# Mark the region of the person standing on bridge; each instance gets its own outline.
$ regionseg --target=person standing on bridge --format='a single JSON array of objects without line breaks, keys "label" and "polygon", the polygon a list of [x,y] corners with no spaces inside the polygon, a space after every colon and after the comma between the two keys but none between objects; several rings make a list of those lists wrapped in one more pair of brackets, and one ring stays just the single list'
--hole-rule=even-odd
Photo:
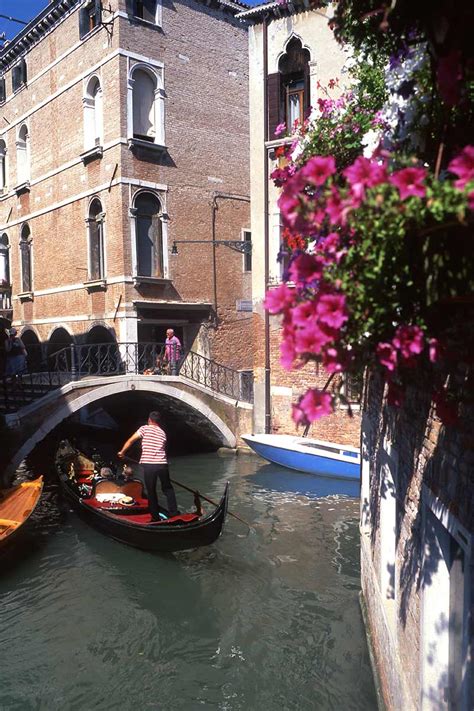
[{"label": "person standing on bridge", "polygon": [[159,412],[153,411],[149,414],[147,424],[139,428],[125,443],[117,455],[122,460],[131,445],[140,440],[142,449],[140,463],[143,467],[145,483],[152,520],[156,521],[160,520],[159,506],[156,488],[159,477],[162,490],[166,497],[169,517],[179,515],[175,492],[170,480],[166,450],[167,435],[159,424]]},{"label": "person standing on bridge", "polygon": [[174,333],[173,329],[169,328],[166,332],[165,351],[165,356],[170,366],[171,375],[177,375],[181,359],[181,351],[182,347],[179,338]]},{"label": "person standing on bridge", "polygon": [[5,375],[19,375],[27,371],[27,352],[22,340],[17,335],[17,330],[13,327],[9,333],[9,337],[5,344],[6,356],[6,362]]}]

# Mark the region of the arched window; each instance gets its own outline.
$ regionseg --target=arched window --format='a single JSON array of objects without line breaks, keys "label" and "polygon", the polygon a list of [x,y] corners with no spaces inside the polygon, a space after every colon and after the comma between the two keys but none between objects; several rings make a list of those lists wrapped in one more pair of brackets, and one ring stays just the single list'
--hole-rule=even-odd
[{"label": "arched window", "polygon": [[19,128],[18,137],[16,145],[17,149],[17,184],[20,185],[28,181],[30,177],[29,164],[29,139],[28,128],[25,123]]},{"label": "arched window", "polygon": [[33,290],[32,267],[32,242],[30,228],[26,222],[21,228],[20,243],[21,265],[21,287],[23,293],[31,292]]},{"label": "arched window", "polygon": [[161,204],[157,197],[151,193],[144,192],[139,194],[135,200],[136,220],[136,238],[137,272],[138,276],[145,276],[161,278],[164,276],[163,260],[162,213]]},{"label": "arched window", "polygon": [[273,139],[276,126],[281,123],[285,123],[288,131],[292,131],[295,121],[303,123],[310,105],[310,93],[309,70],[310,54],[308,50],[303,47],[301,41],[297,38],[292,38],[287,45],[285,53],[281,56],[278,66],[278,73],[268,75],[268,112],[269,134],[268,138]]},{"label": "arched window", "polygon": [[142,69],[138,69],[133,72],[133,136],[140,139],[155,142],[157,134],[157,120],[155,106],[155,102],[157,86],[157,80],[155,75]]},{"label": "arched window", "polygon": [[102,91],[99,79],[94,75],[88,82],[83,102],[84,112],[84,146],[86,150],[102,145],[103,141],[103,110]]},{"label": "arched window", "polygon": [[7,234],[3,234],[0,238],[0,286],[8,286],[11,284],[10,275],[9,242]]},{"label": "arched window", "polygon": [[6,144],[4,140],[0,138],[0,193],[4,190],[7,184],[6,158]]},{"label": "arched window", "polygon": [[94,198],[91,203],[89,209],[89,213],[87,221],[88,225],[89,257],[89,277],[91,281],[105,279],[104,227],[104,215],[101,202],[98,198]]},{"label": "arched window", "polygon": [[295,38],[290,41],[287,46],[286,53],[280,58],[279,65],[279,70],[281,77],[281,93],[284,104],[284,109],[285,121],[290,131],[295,121],[302,123],[304,120],[306,112],[310,105],[309,98],[309,67],[310,55],[308,50],[303,48],[300,40]]}]

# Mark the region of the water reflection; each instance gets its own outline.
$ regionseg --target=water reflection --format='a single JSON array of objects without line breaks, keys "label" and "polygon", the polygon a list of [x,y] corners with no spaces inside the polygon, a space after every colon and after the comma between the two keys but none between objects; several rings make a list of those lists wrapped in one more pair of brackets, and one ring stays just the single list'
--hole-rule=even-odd
[{"label": "water reflection", "polygon": [[5,651],[0,668],[1,711],[118,709],[124,711],[140,709],[179,710],[211,709],[257,711],[264,709],[376,709],[376,704],[358,602],[358,501],[341,491],[322,493],[322,483],[271,465],[263,465],[256,456],[221,458],[215,455],[176,458],[171,462],[172,476],[216,499],[229,479],[231,483],[231,508],[253,524],[253,532],[229,518],[222,538],[212,547],[166,556],[133,550],[100,535],[59,504],[54,479],[46,485],[46,494],[37,513],[28,555],[14,566],[2,567],[0,591],[2,603],[0,643]]}]

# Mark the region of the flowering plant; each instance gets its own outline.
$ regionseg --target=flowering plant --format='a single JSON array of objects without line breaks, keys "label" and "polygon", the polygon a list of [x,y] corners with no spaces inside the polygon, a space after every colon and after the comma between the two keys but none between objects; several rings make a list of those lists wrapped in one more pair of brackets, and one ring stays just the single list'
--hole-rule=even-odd
[{"label": "flowering plant", "polygon": [[[378,9],[371,0],[339,0],[333,22],[338,36],[368,59],[359,63],[358,72],[367,78],[337,100],[322,99],[309,121],[297,132],[294,143],[286,149],[286,161],[271,176],[282,189],[279,205],[285,230],[284,247],[291,254],[286,282],[267,293],[266,309],[283,317],[281,363],[290,369],[310,360],[321,361],[329,373],[360,373],[366,366],[380,368],[388,384],[388,403],[401,405],[405,387],[420,363],[434,364],[433,401],[444,422],[453,422],[453,412],[448,401],[442,364],[463,355],[456,342],[451,315],[445,316],[447,304],[470,303],[474,286],[473,256],[471,246],[474,204],[474,146],[467,144],[474,112],[472,47],[462,29],[463,18],[453,16],[444,0],[439,1],[445,12],[445,48],[433,23],[442,21],[404,0]],[[296,423],[307,423],[331,411],[343,394],[310,389],[292,409]],[[371,71],[375,76],[383,64],[385,93],[377,82],[366,92]],[[356,114],[361,130],[353,131]]]}]

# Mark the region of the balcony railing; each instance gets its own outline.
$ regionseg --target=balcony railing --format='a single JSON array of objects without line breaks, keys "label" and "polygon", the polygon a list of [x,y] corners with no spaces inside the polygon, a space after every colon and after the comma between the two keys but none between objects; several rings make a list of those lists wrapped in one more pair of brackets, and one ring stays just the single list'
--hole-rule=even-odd
[{"label": "balcony railing", "polygon": [[0,409],[7,411],[14,411],[69,382],[91,377],[113,376],[130,374],[139,375],[179,376],[192,381],[219,394],[227,396],[238,401],[253,402],[253,378],[250,371],[241,372],[223,365],[192,351],[183,354],[176,346],[156,343],[112,343],[72,345],[63,348],[39,361],[29,353],[28,362],[29,372],[2,378],[2,390],[0,394]]}]

